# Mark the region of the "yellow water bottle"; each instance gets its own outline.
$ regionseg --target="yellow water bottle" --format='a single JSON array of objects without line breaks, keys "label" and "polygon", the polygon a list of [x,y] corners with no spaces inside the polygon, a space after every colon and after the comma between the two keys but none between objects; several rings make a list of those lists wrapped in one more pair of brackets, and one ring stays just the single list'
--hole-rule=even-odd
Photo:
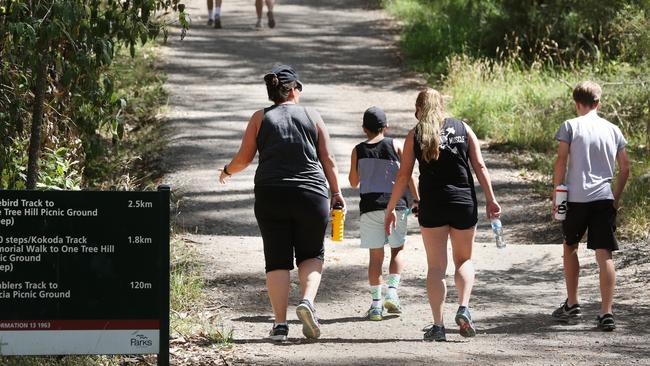
[{"label": "yellow water bottle", "polygon": [[343,205],[339,202],[334,205],[331,215],[332,215],[332,241],[343,241],[344,233],[344,226],[345,214],[343,209]]}]

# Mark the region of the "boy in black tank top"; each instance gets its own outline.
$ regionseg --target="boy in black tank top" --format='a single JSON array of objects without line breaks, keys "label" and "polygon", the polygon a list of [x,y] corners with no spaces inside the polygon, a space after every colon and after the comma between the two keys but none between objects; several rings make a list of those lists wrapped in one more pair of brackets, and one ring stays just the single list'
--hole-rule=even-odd
[{"label": "boy in black tank top", "polygon": [[[383,224],[386,209],[397,174],[402,148],[401,144],[383,134],[388,127],[385,113],[379,107],[371,107],[364,113],[363,129],[368,139],[357,145],[352,152],[349,179],[353,188],[360,185],[361,247],[369,249],[369,264],[368,273],[372,303],[367,313],[368,320],[382,320],[384,307],[391,313],[401,313],[401,307],[397,291],[400,280],[400,274],[404,264],[400,254],[406,239],[408,207],[406,197],[400,197],[397,206],[398,218],[396,230],[390,235],[386,235]],[[384,258],[384,247],[387,243],[391,248],[391,258],[387,283],[388,288],[382,300],[382,266]],[[417,193],[414,182],[411,182],[411,192],[417,203]]]}]

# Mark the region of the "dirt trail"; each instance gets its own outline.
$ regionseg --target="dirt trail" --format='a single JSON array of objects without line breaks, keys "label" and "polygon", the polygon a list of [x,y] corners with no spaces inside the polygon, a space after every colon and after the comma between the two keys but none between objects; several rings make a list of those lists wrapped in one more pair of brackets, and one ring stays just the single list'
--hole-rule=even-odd
[{"label": "dirt trail", "polygon": [[[559,326],[547,316],[564,298],[560,246],[539,244],[559,242],[558,228],[549,222],[547,204],[534,195],[530,185],[520,177],[519,170],[498,153],[485,152],[497,196],[504,209],[503,221],[509,248],[500,252],[494,247],[486,220],[479,220],[475,259],[477,280],[471,304],[480,334],[469,342],[459,336],[451,318],[454,308],[453,269],[448,269],[449,304],[446,310],[449,343],[423,343],[420,329],[432,321],[425,291],[426,264],[423,248],[413,219],[406,251],[408,262],[400,291],[406,310],[402,317],[391,317],[382,322],[368,322],[361,319],[369,304],[366,276],[367,252],[358,248],[358,192],[349,188],[343,188],[350,209],[346,229],[347,240],[342,244],[326,243],[326,270],[316,304],[323,326],[323,337],[314,343],[304,340],[291,306],[289,310],[290,342],[279,346],[263,340],[271,325],[271,310],[265,289],[262,244],[253,214],[252,180],[255,164],[223,186],[217,184],[217,168],[223,166],[237,150],[247,120],[255,110],[268,105],[261,77],[276,61],[294,65],[306,86],[300,103],[319,109],[331,133],[344,187],[349,166],[349,152],[361,139],[361,117],[367,106],[380,105],[387,112],[393,136],[402,137],[414,125],[413,104],[423,80],[406,72],[399,58],[396,29],[372,0],[281,0],[276,8],[277,29],[254,30],[255,16],[253,0],[224,1],[223,30],[206,27],[205,1],[188,1],[188,11],[194,22],[188,37],[182,43],[174,36],[165,51],[167,87],[171,93],[169,119],[175,130],[167,155],[168,181],[173,185],[178,203],[176,221],[189,232],[184,239],[195,244],[205,264],[210,303],[205,311],[218,311],[226,327],[234,329],[234,349],[227,352],[205,348],[205,365],[216,359],[224,363],[272,365],[335,364],[377,365],[446,363],[453,364],[650,364],[648,342],[650,302],[644,283],[632,282],[636,275],[632,267],[619,273],[620,290],[616,309],[620,326],[615,333],[603,334],[594,328],[598,298],[597,276],[591,252],[581,251],[584,274],[581,284],[586,321],[574,326]],[[293,287],[290,304],[298,301],[297,285]]]}]

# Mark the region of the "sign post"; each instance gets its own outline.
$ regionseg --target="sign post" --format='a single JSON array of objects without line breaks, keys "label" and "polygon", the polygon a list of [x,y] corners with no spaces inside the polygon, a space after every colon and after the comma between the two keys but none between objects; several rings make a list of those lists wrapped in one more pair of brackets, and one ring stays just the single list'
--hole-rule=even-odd
[{"label": "sign post", "polygon": [[169,187],[162,186],[155,192],[39,191],[0,191],[0,355],[124,354],[158,354],[158,365],[169,365]]}]

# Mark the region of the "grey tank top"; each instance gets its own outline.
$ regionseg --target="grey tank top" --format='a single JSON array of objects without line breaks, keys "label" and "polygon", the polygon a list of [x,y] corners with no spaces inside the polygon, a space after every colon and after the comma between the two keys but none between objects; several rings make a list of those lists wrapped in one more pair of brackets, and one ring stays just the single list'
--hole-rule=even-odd
[{"label": "grey tank top", "polygon": [[315,122],[311,120],[304,107],[293,104],[279,104],[264,109],[264,114],[256,140],[259,153],[259,162],[254,181],[256,187],[292,187],[307,190],[328,197],[328,192],[324,172],[317,155],[318,133]]}]

